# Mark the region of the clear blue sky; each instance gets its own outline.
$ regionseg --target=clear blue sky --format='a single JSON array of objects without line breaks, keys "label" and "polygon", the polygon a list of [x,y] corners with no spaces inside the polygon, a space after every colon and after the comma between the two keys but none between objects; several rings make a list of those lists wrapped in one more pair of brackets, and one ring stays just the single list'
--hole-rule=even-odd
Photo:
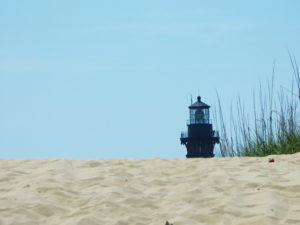
[{"label": "clear blue sky", "polygon": [[30,158],[61,157],[73,159],[114,158],[134,157],[139,158],[161,157],[166,158],[185,158],[186,150],[179,142],[180,132],[185,129],[191,93],[195,97],[200,93],[203,101],[215,108],[217,90],[225,107],[239,94],[246,105],[252,105],[251,94],[259,82],[270,78],[274,60],[276,63],[276,81],[278,85],[288,86],[292,77],[288,54],[289,49],[299,60],[300,54],[300,0],[208,1],[197,0],[191,1],[158,0],[148,1],[76,1],[72,0],[34,1],[18,1],[13,0],[0,2],[0,158]]}]

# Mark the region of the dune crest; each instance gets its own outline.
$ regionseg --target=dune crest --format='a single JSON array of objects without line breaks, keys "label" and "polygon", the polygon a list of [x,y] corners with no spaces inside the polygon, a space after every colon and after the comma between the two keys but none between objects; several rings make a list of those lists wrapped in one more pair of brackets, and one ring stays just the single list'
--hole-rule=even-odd
[{"label": "dune crest", "polygon": [[[84,225],[98,225],[102,224],[125,225],[129,224],[150,225],[162,225],[168,223],[176,225],[211,224],[257,225],[266,224],[300,224],[300,153],[292,155],[284,155],[259,158],[226,158],[200,159],[161,159],[157,158],[144,160],[138,159],[80,160],[55,159],[17,160],[4,159],[0,160],[0,225],[33,225],[37,224]],[[270,163],[268,158],[274,158],[274,162]]]}]

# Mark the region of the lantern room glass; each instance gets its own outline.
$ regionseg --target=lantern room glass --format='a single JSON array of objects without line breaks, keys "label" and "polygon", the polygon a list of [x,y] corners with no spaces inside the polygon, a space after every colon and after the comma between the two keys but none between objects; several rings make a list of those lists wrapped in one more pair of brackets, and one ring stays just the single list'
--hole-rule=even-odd
[{"label": "lantern room glass", "polygon": [[195,109],[190,109],[190,124],[208,124],[209,122],[209,109],[207,108],[197,108]]}]

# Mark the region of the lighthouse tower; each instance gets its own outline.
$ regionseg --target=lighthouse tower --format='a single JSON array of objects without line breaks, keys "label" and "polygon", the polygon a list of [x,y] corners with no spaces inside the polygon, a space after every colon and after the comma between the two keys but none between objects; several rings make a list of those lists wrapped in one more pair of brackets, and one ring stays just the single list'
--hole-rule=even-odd
[{"label": "lighthouse tower", "polygon": [[186,158],[207,157],[214,157],[213,149],[215,144],[219,142],[219,137],[218,132],[214,131],[210,122],[210,117],[209,110],[210,106],[201,101],[201,97],[199,95],[197,98],[197,102],[189,106],[190,115],[190,119],[189,119],[187,124],[188,128],[188,132],[182,132],[180,140],[182,144],[186,146],[187,152]]}]

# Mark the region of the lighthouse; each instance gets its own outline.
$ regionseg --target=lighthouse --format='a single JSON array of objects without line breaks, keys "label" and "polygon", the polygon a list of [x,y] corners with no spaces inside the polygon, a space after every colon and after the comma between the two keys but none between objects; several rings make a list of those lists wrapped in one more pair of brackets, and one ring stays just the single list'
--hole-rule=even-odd
[{"label": "lighthouse", "polygon": [[219,136],[218,132],[213,130],[212,124],[210,122],[210,115],[209,110],[210,106],[201,101],[201,97],[199,95],[197,98],[197,102],[189,106],[189,113],[190,117],[187,123],[188,128],[187,132],[182,132],[180,140],[182,145],[185,145],[187,150],[186,158],[209,157],[214,157],[214,152],[213,152],[215,144],[219,142]]}]

